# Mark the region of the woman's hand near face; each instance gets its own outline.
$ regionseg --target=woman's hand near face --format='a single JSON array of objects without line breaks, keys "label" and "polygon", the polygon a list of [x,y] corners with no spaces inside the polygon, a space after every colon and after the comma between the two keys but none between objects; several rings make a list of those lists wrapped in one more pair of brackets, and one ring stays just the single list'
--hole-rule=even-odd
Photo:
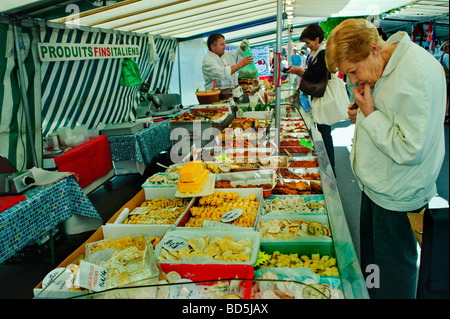
[{"label": "woman's hand near face", "polygon": [[372,113],[375,109],[373,100],[371,96],[370,88],[369,84],[362,84],[364,85],[359,85],[353,88],[355,104],[356,102],[364,115],[366,117]]},{"label": "woman's hand near face", "polygon": [[357,111],[358,111],[357,107],[355,108],[353,108],[354,104],[355,103],[351,103],[348,108],[348,115],[350,120],[354,123],[356,123]]}]

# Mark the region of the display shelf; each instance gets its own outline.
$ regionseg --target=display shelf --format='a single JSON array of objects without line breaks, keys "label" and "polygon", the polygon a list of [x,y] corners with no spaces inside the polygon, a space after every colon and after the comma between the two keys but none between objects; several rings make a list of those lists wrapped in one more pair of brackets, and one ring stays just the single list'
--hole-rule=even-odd
[{"label": "display shelf", "polygon": [[[339,287],[340,294],[336,296],[348,299],[368,299],[368,294],[347,224],[339,194],[335,177],[332,171],[321,136],[311,119],[299,108],[302,117],[314,144],[314,154],[319,164],[318,170],[323,193],[320,198],[325,202],[326,213],[319,214],[321,219],[325,218],[331,231],[331,240],[325,241],[306,240],[302,241],[267,241],[260,239],[258,249],[267,254],[279,252],[291,255],[322,256],[334,259],[335,264],[332,277],[318,276],[313,277],[322,282],[332,282]],[[153,191],[147,187],[137,194],[126,206],[129,210],[139,205],[144,199],[144,192]],[[180,229],[180,227],[171,227],[162,237],[156,253],[161,250],[162,241],[167,234],[182,231],[187,231],[191,234],[200,231],[196,229]],[[80,247],[79,251],[63,262],[61,266],[66,266],[72,262],[75,256],[82,254],[84,248]],[[245,278],[241,280],[251,280],[254,287],[259,287],[260,283],[258,278]],[[88,242],[98,240],[103,234],[100,229]],[[298,219],[311,220],[313,214],[300,214]],[[212,234],[216,231],[224,232],[223,228],[215,230],[210,228],[206,230]],[[120,210],[109,220],[110,224],[119,216]],[[84,294],[89,298],[96,298],[97,294]],[[304,270],[297,270],[302,272],[308,267],[299,267]],[[282,267],[276,271],[284,272]],[[256,263],[253,255],[252,264]],[[254,298],[258,295],[251,295],[250,298]],[[257,263],[254,269],[259,269]],[[195,261],[189,260],[194,263],[190,266],[195,265]],[[215,284],[210,282],[209,286]]]}]

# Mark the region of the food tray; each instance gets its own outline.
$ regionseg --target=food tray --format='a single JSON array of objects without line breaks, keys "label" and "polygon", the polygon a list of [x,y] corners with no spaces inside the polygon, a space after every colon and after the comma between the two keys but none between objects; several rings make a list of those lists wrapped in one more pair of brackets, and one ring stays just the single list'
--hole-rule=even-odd
[{"label": "food tray", "polygon": [[[309,167],[311,168],[303,167],[296,167],[298,168],[293,168],[281,169],[276,172],[280,174],[283,176],[283,179],[288,178],[288,179],[311,180],[320,180],[320,171],[319,167]],[[306,174],[312,174],[319,175],[319,178],[306,178],[302,176]],[[295,174],[301,178],[289,177],[285,175],[289,172]]]},{"label": "food tray", "polygon": [[[288,220],[292,221],[299,220],[310,223],[311,222],[316,222],[320,223],[325,226],[329,229],[328,216],[323,214],[309,215],[300,214],[292,213],[272,213],[267,215],[261,216],[259,220],[257,230],[259,231],[261,222],[266,222],[277,219],[278,221]],[[330,232],[330,236],[320,235],[312,235],[298,236],[287,239],[272,239],[264,238],[261,234],[261,244],[267,243],[288,242],[309,242],[328,243],[332,243],[332,238]]]},{"label": "food tray", "polygon": [[[276,276],[278,279],[272,279],[275,281],[267,282],[262,282],[254,286],[254,291],[256,293],[251,296],[256,298],[260,297],[264,290],[278,290],[281,296],[285,295],[285,298],[304,299],[308,299],[312,298],[303,294],[303,288],[313,284],[325,285],[328,289],[330,297],[329,299],[344,299],[340,278],[338,277],[319,276],[315,274],[307,267],[290,268],[282,267],[266,267],[256,270],[254,273],[255,282],[258,282],[258,279],[272,278]],[[293,281],[300,284],[294,284],[286,284],[286,281]],[[317,294],[315,298],[324,299],[323,295]],[[283,294],[283,292],[288,294]]]},{"label": "food tray", "polygon": [[[226,265],[218,264],[204,264],[200,265],[188,264],[171,264],[161,263],[160,265],[163,272],[168,273],[175,270],[181,277],[195,282],[202,281],[211,281],[207,282],[199,283],[199,285],[206,286],[210,286],[216,284],[219,280],[222,281],[229,279],[253,279],[254,269],[251,265],[236,265],[230,264]],[[248,280],[244,280],[240,285],[240,289],[239,296],[244,299],[249,299],[251,295],[252,282]]]},{"label": "food tray", "polygon": [[[304,214],[308,215],[327,214],[326,207],[323,195],[272,195],[264,200],[262,212],[263,215],[268,215],[274,213],[293,213]],[[284,201],[295,200],[301,200],[299,205],[295,206],[291,209],[287,208],[290,207],[281,206],[283,210],[278,210],[269,208],[269,204],[276,204],[272,202],[277,199]],[[312,202],[320,204],[320,208],[311,207],[307,204]],[[306,207],[304,209],[301,202],[304,202]],[[275,208],[275,205],[271,206]],[[283,206],[285,204],[282,202]]]},{"label": "food tray", "polygon": [[[301,157],[294,157],[291,159],[290,160],[288,167],[288,168],[303,167],[319,167],[318,161],[316,156],[305,156]],[[316,162],[313,164],[314,166],[309,165],[307,166],[297,166],[303,164],[301,163],[294,163],[297,162],[305,162],[307,163],[302,163],[305,165],[309,164],[309,162]]]},{"label": "food tray", "polygon": [[280,132],[285,133],[295,133],[308,132],[308,130],[304,122],[294,122],[293,120],[293,122],[282,124],[280,122]]},{"label": "food tray", "polygon": [[[161,197],[169,199],[173,199],[179,197],[175,195],[177,194],[177,192],[176,188],[171,187],[173,188],[145,188],[144,191],[145,196],[145,200],[152,200]],[[123,212],[123,214],[121,213],[115,221],[114,224],[122,224],[124,225],[122,226],[128,226],[126,225],[134,226],[131,224],[124,224],[123,223],[128,216],[132,212]],[[178,224],[182,217],[188,210],[193,203],[193,199],[191,199],[191,200],[187,207],[185,211],[180,217],[175,224]]]},{"label": "food tray", "polygon": [[[275,195],[319,195],[323,194],[323,190],[321,181],[302,180],[292,179],[283,179],[283,185],[279,181],[273,190],[272,189],[272,194]],[[299,188],[299,184],[306,189],[300,190]],[[284,191],[285,189],[289,190],[288,192]],[[303,183],[308,185],[301,185]]]},{"label": "food tray", "polygon": [[[259,217],[261,213],[263,205],[263,190],[260,188],[243,188],[231,189],[222,188],[220,189],[215,189],[215,191],[219,191],[227,193],[234,192],[238,194],[240,198],[252,196],[254,194],[256,197],[256,201],[259,204],[257,214],[256,212],[255,220],[254,224],[250,227],[245,227],[240,225],[236,225],[232,223],[224,223],[219,221],[215,221],[224,226],[232,226],[241,229],[249,229],[253,230],[256,229]],[[189,209],[185,217],[178,225],[178,227],[186,229],[195,228],[200,228],[202,227],[189,226],[185,226],[190,219],[192,215],[190,209]],[[191,207],[199,206],[198,198]],[[212,227],[214,223],[211,223],[207,226]],[[209,221],[209,220],[213,221],[211,217],[211,219],[205,219],[205,221]],[[201,226],[205,228],[205,225]],[[219,225],[214,226],[218,227]]]},{"label": "food tray", "polygon": [[179,173],[175,172],[173,172],[169,174],[165,173],[157,173],[151,176],[151,177],[156,176],[160,176],[164,177],[164,180],[160,182],[153,182],[149,181],[150,177],[146,179],[146,181],[142,184],[142,188],[176,188],[176,182],[178,181],[179,177]]},{"label": "food tray", "polygon": [[[189,228],[177,228],[166,233],[162,240],[155,246],[155,254],[160,263],[179,264],[238,264],[254,266],[257,260],[260,244],[260,237],[259,233],[253,230],[245,229],[240,230],[228,229]],[[232,237],[235,242],[242,239],[249,239],[251,244],[250,261],[225,261],[203,256],[195,256],[191,258],[184,258],[180,260],[163,260],[159,257],[164,246],[169,241],[189,240],[200,236],[202,237],[209,236],[209,242],[215,237],[225,238],[227,235]]]},{"label": "food tray", "polygon": [[[123,224],[131,212],[129,209],[124,209],[113,223],[107,223],[102,227],[104,231],[104,235],[111,233],[117,236],[124,236],[135,233],[140,233],[161,238],[169,228],[185,222],[188,215],[188,210],[194,204],[194,199],[191,199],[185,210],[178,218],[174,224]],[[159,197],[170,198],[175,198],[176,188],[144,188],[145,198],[147,200],[155,199]]]},{"label": "food tray", "polygon": [[[108,276],[107,284],[107,288],[122,287],[137,287],[145,285],[152,285],[158,282],[159,269],[150,240],[145,235],[139,234],[135,234],[128,236],[134,239],[141,236],[145,237],[145,246],[147,251],[144,255],[144,259],[140,260],[142,271],[134,274],[135,276],[142,275],[143,277],[124,285],[116,284],[112,284],[108,281],[112,279]],[[102,265],[102,263],[110,260],[114,253],[122,251],[111,247],[94,251],[93,248],[97,245],[101,245],[113,240],[122,238],[119,237],[95,242],[87,243],[85,260],[93,264]],[[156,295],[156,291],[155,287],[148,287],[145,289],[130,289],[108,290],[99,294],[95,297],[106,298],[128,298],[132,299],[149,298]],[[130,277],[134,267],[130,267]],[[130,261],[130,265],[136,262],[134,261]],[[129,279],[135,278],[139,278],[137,277],[132,277]],[[123,260],[121,263],[123,267]]]},{"label": "food tray", "polygon": [[246,158],[256,158],[256,157],[260,158],[269,157],[275,155],[277,149],[273,148],[240,148],[236,149],[236,148],[232,149],[226,148],[224,154],[232,160],[236,162],[243,161],[245,157]]},{"label": "food tray", "polygon": [[303,122],[303,118],[301,117],[281,117],[280,120],[280,122],[288,122],[286,123],[295,122]]},{"label": "food tray", "polygon": [[290,164],[291,161],[289,157],[280,155],[281,156],[273,156],[263,157],[259,158],[259,161],[265,168],[270,169],[287,168]]},{"label": "food tray", "polygon": [[280,140],[291,139],[297,140],[300,139],[309,139],[311,138],[309,133],[307,132],[303,132],[299,133],[280,133]]},{"label": "food tray", "polygon": [[240,185],[244,186],[251,185],[272,184],[272,189],[275,185],[277,176],[273,170],[256,170],[252,171],[241,172],[237,173],[235,172],[219,174],[216,177],[216,182],[221,181],[230,181],[232,187],[236,187],[236,186]]},{"label": "food tray", "polygon": [[[286,150],[291,154],[304,154],[307,156],[313,156],[313,152],[314,148],[312,141],[308,138],[303,139],[310,142],[311,142],[312,149],[309,148],[301,145],[299,140],[288,139],[284,139],[280,141],[280,153],[287,153]],[[282,143],[289,142],[289,141],[293,141],[296,145],[298,142],[298,145],[289,146],[285,146],[281,145]]]}]

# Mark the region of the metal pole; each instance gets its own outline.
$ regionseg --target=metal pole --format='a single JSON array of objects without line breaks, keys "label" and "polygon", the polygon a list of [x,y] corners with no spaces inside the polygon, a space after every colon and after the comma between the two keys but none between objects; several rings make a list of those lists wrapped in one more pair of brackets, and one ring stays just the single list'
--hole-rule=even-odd
[{"label": "metal pole", "polygon": [[[274,84],[276,80],[275,93],[275,115],[277,146],[278,150],[280,150],[280,112],[281,92],[281,88],[278,84],[278,80],[280,69],[279,60],[275,57],[274,62],[275,71],[274,69]],[[282,51],[281,47],[282,31],[282,18],[283,0],[277,0],[277,11],[276,34],[276,52],[281,53]]]},{"label": "metal pole", "polygon": [[27,96],[25,85],[25,75],[23,63],[22,58],[22,54],[20,48],[18,33],[17,27],[18,21],[13,21],[13,29],[16,55],[19,72],[19,78],[22,97],[22,103],[24,110],[26,118],[27,130],[29,142],[32,153],[32,157],[33,161],[35,167],[39,168],[34,142],[34,137],[32,133],[32,126],[29,106]]},{"label": "metal pole", "polygon": [[[291,62],[292,46],[292,31],[291,33],[292,26],[290,25],[288,25],[288,65],[291,66]],[[290,73],[288,77],[289,79],[289,89],[291,88],[293,75],[291,74]]]},{"label": "metal pole", "polygon": [[178,70],[178,82],[180,98],[181,105],[183,105],[182,96],[182,89],[181,72],[181,68],[180,70],[181,65],[180,58],[181,58],[180,49],[180,42],[178,42],[177,49],[177,60]]}]

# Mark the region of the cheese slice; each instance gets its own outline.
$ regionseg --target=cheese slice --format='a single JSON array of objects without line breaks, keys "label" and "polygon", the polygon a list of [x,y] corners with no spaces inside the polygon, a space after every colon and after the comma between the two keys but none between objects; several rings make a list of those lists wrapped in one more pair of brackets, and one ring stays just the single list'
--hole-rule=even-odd
[{"label": "cheese slice", "polygon": [[195,181],[191,182],[186,182],[178,181],[177,184],[177,190],[183,193],[189,193],[197,194],[204,188],[209,179],[209,171],[205,169],[204,169]]},{"label": "cheese slice", "polygon": [[197,180],[202,172],[206,169],[205,168],[202,161],[192,161],[194,162],[185,163],[187,164],[183,165],[179,173],[179,180],[182,182],[193,182]]}]

